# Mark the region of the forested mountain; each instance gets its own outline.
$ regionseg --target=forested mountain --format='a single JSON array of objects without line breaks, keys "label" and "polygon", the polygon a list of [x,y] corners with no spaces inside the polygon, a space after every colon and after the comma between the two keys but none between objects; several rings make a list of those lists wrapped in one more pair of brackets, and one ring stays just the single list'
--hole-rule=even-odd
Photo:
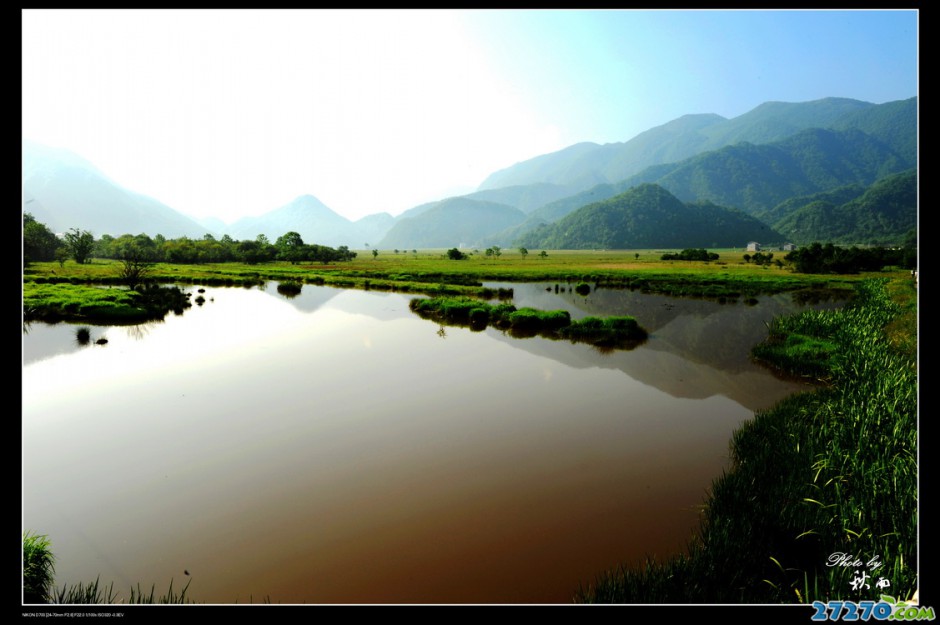
[{"label": "forested mountain", "polygon": [[774,224],[775,229],[784,234],[795,243],[807,244],[816,241],[850,244],[900,245],[911,236],[917,225],[917,175],[914,169],[883,178],[871,186],[861,194],[843,203],[834,202],[836,194],[830,199],[809,199],[801,206],[797,206]]},{"label": "forested mountain", "polygon": [[879,105],[852,99],[831,97],[818,100],[798,103],[773,101],[763,103],[750,111],[721,124],[717,124],[702,131],[709,139],[702,147],[702,151],[709,151],[743,142],[759,144],[776,142],[810,128],[827,128],[847,117],[877,108]]},{"label": "forested mountain", "polygon": [[186,236],[200,238],[210,231],[190,218],[154,199],[125,189],[110,179],[87,160],[67,150],[45,146],[29,141],[23,141],[23,209],[54,232],[62,233],[74,228],[91,231],[95,236],[147,232],[172,237]]},{"label": "forested mountain", "polygon": [[629,186],[649,182],[659,184],[684,201],[707,200],[755,214],[769,210],[789,198],[830,190],[850,184],[869,185],[884,176],[906,170],[914,165],[883,143],[856,129],[835,131],[817,128],[807,130],[776,143],[763,145],[739,144],[703,154],[679,163],[651,168],[625,182]]},{"label": "forested mountain", "polygon": [[769,224],[774,224],[794,212],[811,203],[819,201],[834,205],[840,205],[850,201],[861,195],[866,191],[866,187],[858,184],[851,184],[828,191],[813,194],[806,196],[799,196],[788,199],[769,210],[756,212],[754,216]]},{"label": "forested mountain", "polygon": [[379,244],[381,248],[425,248],[463,246],[470,247],[478,244],[491,232],[500,230],[521,222],[525,219],[525,214],[517,208],[501,204],[470,199],[462,197],[456,197],[439,202],[416,217],[403,219],[397,222]]},{"label": "forested mountain", "polygon": [[[539,156],[494,173],[480,185],[480,189],[491,189],[503,186],[542,183],[560,184],[574,188],[575,192],[605,183],[615,184],[655,165],[683,160],[698,154],[742,142],[761,144],[780,140],[810,128],[825,128],[841,123],[849,127],[851,120],[864,111],[885,106],[844,98],[826,98],[804,103],[767,102],[736,118],[726,119],[714,114],[687,115],[642,133],[627,142],[606,144],[580,143],[554,153]],[[889,111],[885,115],[889,117],[898,111]]]},{"label": "forested mountain", "polygon": [[614,184],[603,184],[548,204],[532,212],[524,223],[501,235],[514,239],[543,224],[554,222],[584,205],[612,197],[642,183],[657,183],[684,201],[706,200],[741,209],[771,225],[796,207],[787,203],[788,199],[844,188],[839,196],[826,200],[841,204],[862,193],[867,186],[884,176],[910,168],[914,164],[882,142],[855,128],[839,131],[816,128],[803,131],[786,139],[767,145],[740,144],[701,154],[683,161],[651,167],[640,174]]},{"label": "forested mountain", "polygon": [[783,242],[783,236],[756,219],[740,211],[705,202],[697,203],[684,203],[659,185],[642,184],[612,198],[582,207],[554,224],[541,227],[520,238],[516,244],[532,248],[557,249],[632,249],[657,248],[743,247],[750,241],[768,243]]},{"label": "forested mountain", "polygon": [[846,115],[830,125],[833,130],[857,129],[881,141],[913,166],[916,164],[917,152],[917,97],[906,100],[891,102],[863,109]]}]

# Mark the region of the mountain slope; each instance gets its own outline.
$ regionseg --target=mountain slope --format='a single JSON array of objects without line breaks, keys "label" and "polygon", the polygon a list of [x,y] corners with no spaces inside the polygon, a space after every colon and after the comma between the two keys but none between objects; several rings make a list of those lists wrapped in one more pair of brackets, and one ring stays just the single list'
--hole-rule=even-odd
[{"label": "mountain slope", "polygon": [[807,244],[816,241],[850,244],[900,245],[917,225],[917,171],[910,170],[905,172],[883,178],[871,186],[862,194],[840,205],[825,199],[815,199],[791,212],[773,225],[795,243]]},{"label": "mountain slope", "polygon": [[580,143],[550,154],[542,155],[491,174],[480,186],[481,190],[504,186],[540,183],[560,184],[574,188],[575,192],[588,189],[598,184],[619,182],[655,165],[683,160],[698,154],[742,142],[760,144],[778,141],[813,127],[827,127],[837,122],[848,124],[851,117],[880,105],[844,98],[826,98],[819,100],[799,103],[767,102],[738,117],[729,120],[713,114],[687,115],[644,132],[626,142],[605,144]]},{"label": "mountain slope", "polygon": [[642,184],[612,198],[582,207],[552,225],[536,229],[518,240],[517,244],[533,248],[562,249],[606,249],[740,247],[752,240],[764,242],[782,242],[783,237],[758,220],[739,211],[708,203],[686,204],[658,185]]},{"label": "mountain slope", "polygon": [[720,204],[739,208],[751,214],[769,210],[789,198],[830,190],[850,184],[869,185],[881,177],[908,169],[911,165],[884,144],[858,130],[834,131],[817,128],[807,130],[777,143],[764,145],[740,144],[700,155],[676,164],[652,168],[628,180],[626,184],[657,183],[684,201],[707,200]]},{"label": "mountain slope", "polygon": [[260,234],[264,234],[272,241],[290,231],[299,233],[304,242],[330,246],[347,245],[361,243],[351,222],[333,211],[314,196],[308,194],[297,197],[289,203],[259,216],[242,218],[226,228],[226,233],[236,240],[254,239]]},{"label": "mountain slope", "polygon": [[480,244],[488,234],[522,222],[526,214],[517,208],[501,204],[470,199],[463,197],[445,199],[417,216],[398,221],[380,242],[379,246],[383,248],[436,248],[460,246],[469,247]]},{"label": "mountain slope", "polygon": [[151,235],[161,234],[171,238],[183,236],[200,238],[210,230],[153,198],[132,192],[115,183],[88,161],[70,151],[46,146],[30,141],[23,141],[23,183],[24,211],[31,212],[38,221],[45,224],[54,232],[65,232],[72,228],[91,231],[97,238],[106,233],[115,236],[144,233]]},{"label": "mountain slope", "polygon": [[881,141],[909,163],[911,167],[916,166],[917,154],[918,120],[917,97],[905,100],[885,103],[845,115],[830,126],[834,130],[842,130],[857,129]]}]

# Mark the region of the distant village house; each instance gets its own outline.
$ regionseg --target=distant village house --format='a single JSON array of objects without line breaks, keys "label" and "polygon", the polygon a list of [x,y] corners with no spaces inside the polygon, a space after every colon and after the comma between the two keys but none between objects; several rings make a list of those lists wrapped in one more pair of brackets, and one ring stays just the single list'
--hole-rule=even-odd
[{"label": "distant village house", "polygon": [[755,242],[749,242],[747,245],[747,251],[750,252],[757,252],[761,250],[761,247],[759,243]]}]

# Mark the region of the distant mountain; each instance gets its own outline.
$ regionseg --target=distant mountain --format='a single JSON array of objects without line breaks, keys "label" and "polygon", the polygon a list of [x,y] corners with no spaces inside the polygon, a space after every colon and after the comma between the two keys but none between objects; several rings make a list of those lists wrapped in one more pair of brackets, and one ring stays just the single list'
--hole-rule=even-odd
[{"label": "distant mountain", "polygon": [[195,221],[208,230],[208,231],[218,233],[224,233],[228,225],[221,219],[213,217],[205,217],[203,218],[195,218]]},{"label": "distant mountain", "polygon": [[514,207],[496,203],[470,199],[463,197],[456,197],[440,201],[417,215],[399,220],[379,243],[380,248],[439,248],[459,246],[470,247],[477,245],[489,234],[521,222],[525,219],[525,213]]},{"label": "distant mountain", "polygon": [[354,242],[345,243],[350,247],[358,247],[360,238],[365,243],[369,243],[381,240],[392,227],[395,223],[396,219],[388,213],[384,212],[366,216],[354,222],[353,225],[359,238]]},{"label": "distant mountain", "polygon": [[701,131],[710,139],[702,145],[702,151],[709,151],[743,142],[760,144],[776,142],[810,128],[827,128],[845,118],[878,107],[874,104],[852,99],[831,97],[808,102],[794,103],[773,101],[763,103],[750,111],[720,124],[715,124]]},{"label": "distant mountain", "polygon": [[461,196],[468,199],[487,201],[515,207],[526,213],[530,212],[548,203],[571,195],[572,191],[570,187],[546,183],[536,183],[528,185],[522,185],[483,190]]},{"label": "distant mountain", "polygon": [[279,237],[290,231],[299,233],[305,242],[333,246],[339,239],[346,243],[352,235],[349,220],[337,214],[312,195],[301,195],[285,205],[258,216],[241,218],[226,228],[226,233],[236,240],[255,239],[259,234],[263,234],[273,242]]},{"label": "distant mountain", "polygon": [[795,208],[775,223],[774,227],[794,243],[807,244],[817,241],[850,244],[901,245],[917,227],[917,174],[914,169],[883,178],[871,186],[861,194],[843,203],[832,201],[836,197],[824,198],[814,196]]},{"label": "distant mountain", "polygon": [[768,243],[783,242],[783,236],[756,219],[740,211],[705,202],[699,203],[684,203],[659,185],[643,184],[609,199],[582,207],[554,224],[538,228],[520,238],[516,243],[530,248],[557,249],[635,249],[654,248],[675,249],[709,247],[742,247],[750,241]]},{"label": "distant mountain", "polygon": [[715,114],[687,115],[642,133],[627,142],[606,144],[579,143],[556,152],[536,157],[491,174],[480,186],[481,190],[506,186],[545,183],[569,186],[575,193],[604,183],[615,184],[655,165],[683,160],[698,154],[742,142],[759,144],[777,141],[809,128],[828,127],[836,123],[849,124],[846,120],[878,105],[845,98],[826,98],[821,100],[799,103],[767,102],[740,116],[729,120]]},{"label": "distant mountain", "polygon": [[596,171],[592,162],[582,163],[581,159],[593,154],[602,146],[594,143],[582,142],[565,148],[556,152],[540,155],[491,174],[481,183],[479,190],[494,189],[511,186],[545,183],[571,187],[572,192],[607,181]]},{"label": "distant mountain", "polygon": [[110,179],[87,160],[67,150],[55,148],[24,140],[23,145],[23,182],[24,212],[31,212],[35,218],[55,232],[63,233],[73,228],[91,231],[97,238],[106,233],[116,237],[125,234],[161,234],[169,238],[184,236],[199,238],[212,231],[155,199],[130,191]]}]

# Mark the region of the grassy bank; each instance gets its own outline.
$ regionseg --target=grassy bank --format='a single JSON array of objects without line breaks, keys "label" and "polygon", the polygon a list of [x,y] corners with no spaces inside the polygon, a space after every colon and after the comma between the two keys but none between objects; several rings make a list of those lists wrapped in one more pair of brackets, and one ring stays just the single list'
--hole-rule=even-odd
[{"label": "grassy bank", "polygon": [[[699,534],[689,545],[688,553],[665,562],[627,563],[619,570],[607,572],[577,592],[575,602],[658,603],[808,603],[813,601],[877,599],[883,593],[907,600],[917,588],[917,397],[916,338],[901,338],[897,328],[911,328],[917,313],[911,282],[890,283],[872,280],[859,283],[855,300],[840,311],[811,311],[773,321],[769,340],[754,353],[784,370],[828,381],[826,389],[795,395],[760,413],[735,433],[731,445],[732,464],[728,472],[716,480],[705,506]],[[835,553],[852,554],[863,566],[829,566]],[[864,584],[852,584],[861,575],[868,576]],[[876,555],[881,566],[869,564]]]},{"label": "grassy bank", "polygon": [[132,323],[164,318],[171,310],[180,315],[190,305],[188,294],[177,288],[152,285],[130,290],[118,288],[102,288],[90,285],[66,283],[55,284],[28,282],[23,285],[23,301],[24,321],[38,321],[55,322],[63,320],[71,320],[95,322]]}]

